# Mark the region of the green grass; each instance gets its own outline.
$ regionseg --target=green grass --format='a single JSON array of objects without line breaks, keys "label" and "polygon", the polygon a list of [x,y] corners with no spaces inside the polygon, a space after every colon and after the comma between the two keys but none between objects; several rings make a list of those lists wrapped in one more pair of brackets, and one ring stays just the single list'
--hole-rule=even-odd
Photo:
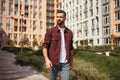
[{"label": "green grass", "polygon": [[89,62],[93,64],[99,71],[101,73],[105,73],[109,74],[110,80],[119,80],[120,78],[119,73],[120,75],[120,69],[119,71],[120,65],[120,58],[111,56],[100,55],[93,53],[95,52],[90,52],[80,51],[76,53],[75,58],[84,60],[85,62]]},{"label": "green grass", "polygon": [[[120,80],[120,75],[119,77],[120,71],[120,57],[118,56],[105,56],[103,53],[102,55],[96,54],[96,52],[81,51],[77,50],[75,51],[76,53],[74,57],[74,67],[71,71],[71,77],[72,79],[70,80]],[[50,71],[46,70],[44,63],[45,63],[44,60],[42,53],[42,51],[41,50],[35,51],[30,50],[32,49],[23,49],[23,53],[18,52],[21,50],[19,48],[15,48],[9,49],[11,48],[5,48],[10,50],[7,50],[13,52],[17,55],[16,59],[16,63],[23,65],[23,66],[28,65],[32,66],[35,69],[39,71],[46,76],[49,77],[49,72]]]}]

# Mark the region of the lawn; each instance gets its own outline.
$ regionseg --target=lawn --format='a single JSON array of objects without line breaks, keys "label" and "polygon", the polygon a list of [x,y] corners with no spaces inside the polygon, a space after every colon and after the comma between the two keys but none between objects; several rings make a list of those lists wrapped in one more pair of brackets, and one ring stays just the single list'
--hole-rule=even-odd
[{"label": "lawn", "polygon": [[[77,50],[76,52],[75,50],[74,61],[74,67],[71,71],[71,77],[72,79],[70,80],[120,80],[120,75],[119,77],[120,71],[120,57],[118,56],[106,56],[103,54],[99,55],[101,54],[96,54],[96,52],[85,51],[81,51]],[[42,51],[41,50],[35,51],[33,51],[29,49],[25,49],[25,51],[23,48],[23,53],[20,53],[19,50],[21,49],[15,49],[17,48],[13,49],[7,50],[13,52],[17,55],[16,59],[16,63],[18,64],[25,65],[23,66],[28,65],[29,65],[43,74],[48,77],[49,74],[44,65],[44,59],[42,53]]]}]

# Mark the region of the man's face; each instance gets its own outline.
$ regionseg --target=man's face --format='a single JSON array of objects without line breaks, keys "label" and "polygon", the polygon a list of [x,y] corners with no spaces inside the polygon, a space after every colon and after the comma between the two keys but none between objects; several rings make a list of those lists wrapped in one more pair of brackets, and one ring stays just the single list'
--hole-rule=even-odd
[{"label": "man's face", "polygon": [[64,13],[57,13],[57,24],[59,25],[64,24],[66,17],[65,18]]}]

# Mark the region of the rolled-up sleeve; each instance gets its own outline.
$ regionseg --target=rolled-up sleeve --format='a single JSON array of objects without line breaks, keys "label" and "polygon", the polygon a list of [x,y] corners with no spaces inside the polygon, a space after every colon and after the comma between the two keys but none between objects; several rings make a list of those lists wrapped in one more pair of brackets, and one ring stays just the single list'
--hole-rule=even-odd
[{"label": "rolled-up sleeve", "polygon": [[51,39],[51,35],[50,37],[51,33],[50,35],[50,29],[48,29],[45,35],[43,45],[42,43],[42,48],[49,48]]}]

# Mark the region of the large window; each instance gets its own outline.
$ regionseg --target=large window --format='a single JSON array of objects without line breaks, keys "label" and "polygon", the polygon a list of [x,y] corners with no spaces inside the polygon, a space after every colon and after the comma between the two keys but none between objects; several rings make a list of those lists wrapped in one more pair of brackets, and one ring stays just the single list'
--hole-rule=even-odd
[{"label": "large window", "polygon": [[4,38],[4,33],[0,33],[0,38]]},{"label": "large window", "polygon": [[2,23],[2,17],[0,17],[0,23]]},{"label": "large window", "polygon": [[2,9],[1,12],[2,15],[5,15],[5,9]]},{"label": "large window", "polygon": [[10,23],[10,18],[7,18],[6,21],[6,23]]},{"label": "large window", "polygon": [[109,13],[109,5],[105,5],[103,8],[103,13]]},{"label": "large window", "polygon": [[120,19],[120,11],[116,11],[115,14],[115,18],[116,20]]},{"label": "large window", "polygon": [[120,32],[120,24],[116,24],[116,32]]},{"label": "large window", "polygon": [[107,16],[103,17],[103,19],[104,25],[109,24],[110,21],[109,16]]},{"label": "large window", "polygon": [[9,31],[10,29],[10,25],[6,25],[6,30]]},{"label": "large window", "polygon": [[6,6],[5,1],[2,1],[1,7],[5,7]]},{"label": "large window", "polygon": [[120,0],[115,0],[115,8],[120,7]]},{"label": "large window", "polygon": [[110,33],[110,29],[108,28],[104,28],[104,35],[109,35]]}]

